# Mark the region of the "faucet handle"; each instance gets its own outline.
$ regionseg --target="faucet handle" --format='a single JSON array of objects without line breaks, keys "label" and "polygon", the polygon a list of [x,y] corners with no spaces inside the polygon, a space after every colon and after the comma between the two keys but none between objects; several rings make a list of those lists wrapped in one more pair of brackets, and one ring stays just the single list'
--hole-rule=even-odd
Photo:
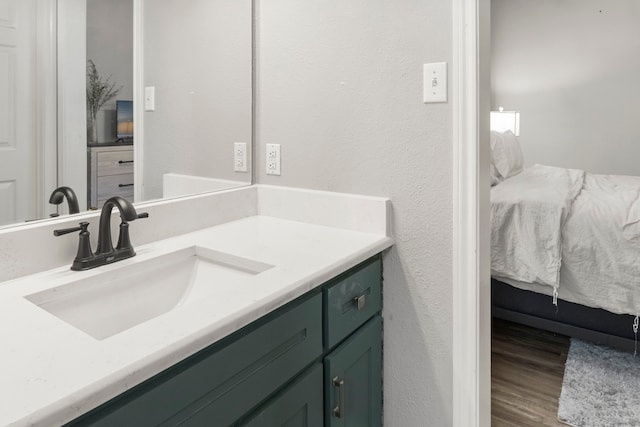
[{"label": "faucet handle", "polygon": [[79,236],[79,243],[76,256],[71,267],[72,270],[85,270],[92,267],[90,265],[94,260],[94,256],[91,247],[89,238],[90,234],[88,230],[89,222],[81,222],[78,227],[67,228],[67,229],[54,230],[54,235],[59,236],[77,231],[80,231]]},{"label": "faucet handle", "polygon": [[[145,212],[138,214],[136,212],[136,216],[132,219],[129,219],[129,221],[134,221],[132,220],[139,219],[148,218],[149,216],[150,215],[146,212]],[[127,223],[127,221],[122,215],[121,218],[121,223]]]},{"label": "faucet handle", "polygon": [[81,222],[78,227],[74,227],[65,229],[54,230],[53,232],[54,236],[59,236],[67,234],[74,232],[79,231],[82,233],[88,232],[88,227],[90,223],[88,222]]},{"label": "faucet handle", "polygon": [[[130,240],[129,229],[129,224],[123,219],[120,225],[119,230],[119,235],[118,242],[115,249],[122,252],[125,251],[135,255],[135,253]],[[148,218],[149,216],[148,212],[144,212],[137,215],[137,219]]]}]

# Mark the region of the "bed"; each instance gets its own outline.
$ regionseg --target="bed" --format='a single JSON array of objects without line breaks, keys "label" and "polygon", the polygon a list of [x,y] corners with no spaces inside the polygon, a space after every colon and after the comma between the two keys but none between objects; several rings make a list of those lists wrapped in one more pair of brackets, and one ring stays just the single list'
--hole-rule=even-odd
[{"label": "bed", "polygon": [[624,349],[634,349],[640,308],[640,177],[592,174],[581,170],[538,165],[522,169],[522,156],[516,137],[509,132],[501,134],[492,131],[491,246],[492,300],[493,316]]}]

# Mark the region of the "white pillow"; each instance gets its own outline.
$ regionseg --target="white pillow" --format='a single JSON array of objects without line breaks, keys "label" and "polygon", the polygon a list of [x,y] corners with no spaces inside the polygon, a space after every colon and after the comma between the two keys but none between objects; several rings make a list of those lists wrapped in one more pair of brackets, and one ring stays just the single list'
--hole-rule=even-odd
[{"label": "white pillow", "polygon": [[492,186],[497,184],[512,176],[519,174],[523,169],[523,155],[517,138],[510,130],[503,132],[491,131],[491,165],[490,169]]}]

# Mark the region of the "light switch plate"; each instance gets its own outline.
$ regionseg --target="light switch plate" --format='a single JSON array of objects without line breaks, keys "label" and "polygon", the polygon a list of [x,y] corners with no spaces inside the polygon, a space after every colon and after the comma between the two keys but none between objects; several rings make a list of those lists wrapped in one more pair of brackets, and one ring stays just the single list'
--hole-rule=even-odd
[{"label": "light switch plate", "polygon": [[155,87],[151,86],[149,87],[145,87],[144,98],[144,103],[145,111],[155,111]]},{"label": "light switch plate", "polygon": [[239,172],[248,172],[247,165],[247,143],[241,142],[235,142],[234,145],[234,171]]},{"label": "light switch plate", "polygon": [[432,103],[447,102],[447,62],[441,62],[437,63],[424,64],[423,73],[424,82],[423,83],[423,103]]}]

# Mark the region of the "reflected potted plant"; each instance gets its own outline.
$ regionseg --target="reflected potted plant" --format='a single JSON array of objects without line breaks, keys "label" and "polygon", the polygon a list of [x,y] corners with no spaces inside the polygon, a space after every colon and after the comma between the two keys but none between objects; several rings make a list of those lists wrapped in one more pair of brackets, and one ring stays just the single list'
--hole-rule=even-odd
[{"label": "reflected potted plant", "polygon": [[87,85],[86,89],[87,115],[87,139],[89,143],[98,143],[98,137],[97,115],[101,108],[108,102],[116,97],[123,87],[116,88],[116,83],[110,81],[111,75],[103,80],[100,76],[94,63],[92,60],[87,60]]}]

